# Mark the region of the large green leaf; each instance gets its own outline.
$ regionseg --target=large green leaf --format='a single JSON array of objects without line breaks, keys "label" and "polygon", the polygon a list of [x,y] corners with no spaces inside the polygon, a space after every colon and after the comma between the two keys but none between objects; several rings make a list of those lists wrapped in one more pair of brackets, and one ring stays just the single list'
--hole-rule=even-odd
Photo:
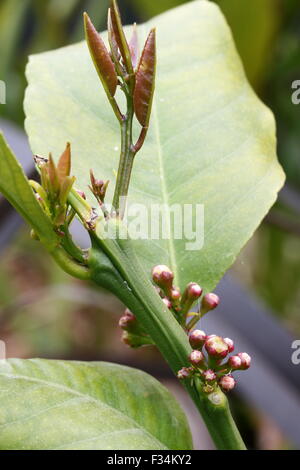
[{"label": "large green leaf", "polygon": [[53,229],[51,221],[44,212],[36,199],[22,168],[7,144],[2,134],[0,132],[0,191],[9,201],[15,208],[34,229],[41,239],[49,249],[55,247],[58,242],[58,238]]},{"label": "large green leaf", "polygon": [[[147,271],[156,263],[170,264],[175,272],[177,284],[181,286],[192,280],[200,282],[207,290],[213,288],[257,227],[275,200],[277,192],[283,183],[284,176],[276,157],[275,123],[272,113],[261,103],[248,84],[229,29],[218,7],[209,1],[203,0],[189,3],[168,12],[139,27],[139,33],[142,40],[151,26],[157,26],[158,44],[158,59],[157,82],[150,132],[145,145],[136,159],[130,191],[130,200],[149,206],[153,203],[180,204],[205,204],[205,235],[203,249],[196,251],[186,251],[186,239],[150,240],[136,242],[136,249]],[[119,130],[93,67],[86,44],[82,43],[31,57],[27,71],[29,83],[25,99],[26,127],[33,151],[42,155],[52,151],[57,157],[67,141],[71,141],[73,148],[73,167],[81,189],[86,190],[88,183],[88,170],[93,167],[98,177],[111,180],[110,198],[118,164]]]},{"label": "large green leaf", "polygon": [[12,359],[7,361],[0,361],[0,449],[135,449],[191,449],[192,445],[190,432],[183,412],[171,394],[155,379],[141,371],[127,367],[103,362],[91,363],[44,360],[40,359],[24,360]]}]

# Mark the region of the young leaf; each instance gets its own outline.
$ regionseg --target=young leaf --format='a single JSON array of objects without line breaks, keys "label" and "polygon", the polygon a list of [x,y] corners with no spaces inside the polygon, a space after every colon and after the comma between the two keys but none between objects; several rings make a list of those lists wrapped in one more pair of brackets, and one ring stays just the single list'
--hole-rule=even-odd
[{"label": "young leaf", "polygon": [[65,178],[66,177],[70,175],[71,167],[71,148],[70,143],[69,144],[68,142],[65,150],[60,157],[58,161],[57,167],[58,177],[60,182],[62,182]]},{"label": "young leaf", "polygon": [[156,54],[156,36],[155,29],[152,29],[149,34],[144,47],[140,60],[136,74],[136,82],[134,92],[134,109],[138,120],[143,127],[147,127],[149,122],[155,85]]},{"label": "young leaf", "polygon": [[86,38],[91,55],[96,69],[104,88],[106,92],[113,96],[115,95],[118,80],[114,65],[112,60],[100,35],[95,28],[88,15],[84,12],[84,22],[85,28]]},{"label": "young leaf", "polygon": [[26,450],[63,449],[93,450],[124,449],[138,450],[147,449],[191,449],[192,445],[190,432],[183,412],[168,390],[148,374],[132,368],[101,362],[90,363],[65,361],[54,361],[39,359],[25,360],[11,359],[7,361],[0,361],[0,446],[0,450],[22,449]]},{"label": "young leaf", "polygon": [[[150,240],[137,240],[134,247],[147,274],[156,264],[165,264],[174,270],[176,284],[183,289],[192,280],[200,284],[205,291],[211,291],[232,263],[272,205],[284,181],[284,175],[276,157],[275,123],[273,115],[257,97],[248,83],[226,22],[218,7],[212,1],[200,0],[188,3],[155,18],[145,25],[139,26],[141,33],[156,25],[158,31],[156,89],[153,100],[152,125],[133,172],[128,199],[144,205],[150,210],[152,202],[173,205],[189,204],[192,211],[186,213],[186,236],[182,230],[182,239],[171,235],[169,239]],[[89,168],[93,168],[102,179],[114,181],[113,169],[117,167],[118,154],[112,155],[112,151],[119,141],[119,128],[114,128],[110,110],[103,106],[107,96],[94,93],[97,82],[90,74],[90,62],[83,45],[77,45],[31,57],[27,72],[29,83],[25,99],[26,127],[34,152],[44,155],[51,149],[57,156],[68,139],[76,148],[76,155],[84,156],[85,172],[82,158],[74,159],[73,168],[77,177],[77,186],[85,190],[89,183]],[[64,105],[65,126],[62,127],[56,118]],[[187,248],[188,235],[197,242],[192,250]],[[76,77],[72,71],[81,62],[80,77]],[[62,92],[66,89],[70,91],[65,97]],[[61,100],[52,100],[58,93]],[[196,220],[197,203],[200,210]],[[201,219],[201,206],[205,217]],[[178,24],[187,25],[178,29]]]},{"label": "young leaf", "polygon": [[135,69],[138,63],[138,53],[139,55],[138,40],[137,27],[136,23],[134,23],[131,38],[129,42],[129,47],[131,56],[132,64],[133,68]]},{"label": "young leaf", "polygon": [[133,72],[132,64],[131,60],[131,56],[129,48],[123,29],[120,12],[117,4],[116,0],[111,0],[111,7],[109,13],[113,35],[120,51],[124,64],[128,74],[131,75]]},{"label": "young leaf", "polygon": [[50,250],[58,244],[58,238],[53,229],[52,224],[49,218],[43,211],[39,203],[34,195],[33,191],[19,163],[8,146],[2,134],[0,132],[0,191],[11,204],[18,211],[34,230],[46,247]]}]

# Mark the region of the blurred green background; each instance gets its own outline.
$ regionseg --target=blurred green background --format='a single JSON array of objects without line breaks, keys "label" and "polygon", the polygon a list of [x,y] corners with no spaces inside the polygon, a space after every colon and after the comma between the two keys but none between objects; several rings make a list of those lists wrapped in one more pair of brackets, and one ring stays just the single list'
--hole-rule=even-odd
[{"label": "blurred green background", "polygon": [[[161,374],[159,357],[151,348],[138,355],[120,343],[117,322],[122,310],[120,303],[107,294],[96,292],[93,287],[72,280],[55,266],[41,247],[29,239],[28,231],[23,229],[1,255],[0,274],[0,323],[1,339],[6,341],[9,356],[29,357],[34,356],[77,359],[102,359],[132,363],[141,367],[145,364],[157,375]],[[293,194],[300,198],[300,106],[291,104],[292,82],[300,77],[300,0],[216,0],[223,11],[230,25],[250,82],[258,94],[274,111],[278,125],[279,157],[287,175],[287,183]],[[62,46],[83,39],[82,12],[86,9],[100,30],[105,28],[108,0],[0,0],[0,79],[7,83],[7,104],[0,106],[0,116],[23,127],[24,116],[22,104],[26,81],[24,73],[28,55]],[[296,336],[300,334],[300,204],[297,211],[297,201],[291,205],[283,199],[276,204],[271,213],[241,254],[233,269],[245,286],[255,292]],[[270,437],[270,423],[262,416],[250,411],[239,401],[235,408],[249,445],[262,448],[287,446],[284,438],[273,426],[273,441],[266,439],[266,431]],[[185,2],[181,0],[119,0],[120,8],[125,23],[142,21]],[[189,25],[177,25],[184,28]]]}]

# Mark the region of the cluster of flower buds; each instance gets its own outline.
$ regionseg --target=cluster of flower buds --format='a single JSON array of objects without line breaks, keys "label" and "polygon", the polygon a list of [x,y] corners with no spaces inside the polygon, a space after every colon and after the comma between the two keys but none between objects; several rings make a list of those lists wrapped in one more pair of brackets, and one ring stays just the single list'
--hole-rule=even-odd
[{"label": "cluster of flower buds", "polygon": [[[174,275],[170,268],[164,265],[157,265],[152,270],[152,279],[156,286],[161,297],[168,308],[173,311],[180,322],[186,329],[190,330],[201,317],[209,311],[217,307],[219,303],[219,298],[215,293],[210,293],[203,295],[200,305],[200,311],[189,314],[191,308],[195,302],[199,301],[203,293],[202,289],[196,282],[190,282],[186,287],[183,293],[181,294],[180,289],[173,284],[174,279]],[[186,326],[186,320],[191,318],[190,322]]]},{"label": "cluster of flower buds", "polygon": [[190,367],[185,367],[178,371],[177,375],[179,379],[192,379],[199,378],[202,384],[203,391],[207,393],[212,393],[218,384],[224,392],[228,392],[234,388],[236,382],[231,373],[238,370],[245,370],[249,368],[251,363],[251,358],[248,354],[244,352],[228,357],[228,355],[234,351],[234,342],[229,338],[225,338],[215,335],[211,335],[207,336],[205,332],[201,330],[195,329],[189,333],[189,340],[190,344],[193,349],[189,356]]},{"label": "cluster of flower buds", "polygon": [[114,98],[119,85],[129,99],[130,96],[136,117],[142,127],[142,131],[137,143],[134,147],[135,153],[140,149],[145,139],[149,123],[155,84],[156,54],[155,28],[151,30],[148,36],[143,51],[138,61],[138,42],[136,26],[134,25],[132,37],[128,43],[123,30],[120,13],[116,0],[111,0],[108,16],[108,38],[110,49],[110,53],[107,49],[100,35],[95,28],[87,13],[84,13],[85,34],[87,42],[96,70],[101,81],[110,103],[115,113],[120,120],[124,119]]},{"label": "cluster of flower buds", "polygon": [[67,215],[67,199],[76,178],[70,176],[71,164],[71,153],[70,144],[68,143],[65,150],[60,157],[56,166],[51,153],[48,159],[37,156],[34,157],[36,164],[40,172],[41,180],[41,185],[34,181],[29,181],[34,190],[37,198],[43,209],[50,217],[55,227],[58,228],[65,223]]},{"label": "cluster of flower buds", "polygon": [[121,317],[119,321],[119,327],[123,330],[122,337],[122,341],[127,345],[133,348],[137,348],[145,345],[149,345],[153,344],[151,338],[146,334],[137,320],[135,316],[129,309],[125,309],[124,313]]}]

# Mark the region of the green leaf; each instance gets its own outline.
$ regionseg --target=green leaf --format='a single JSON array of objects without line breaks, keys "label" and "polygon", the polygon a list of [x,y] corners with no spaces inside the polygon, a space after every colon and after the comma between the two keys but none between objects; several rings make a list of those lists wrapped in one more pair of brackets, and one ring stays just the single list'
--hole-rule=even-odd
[{"label": "green leaf", "polygon": [[[213,3],[202,0],[189,3],[155,18],[138,28],[141,45],[151,27],[157,27],[157,77],[149,135],[143,148],[136,158],[130,190],[130,201],[145,204],[148,208],[152,204],[203,204],[205,213],[204,244],[201,250],[187,251],[185,239],[155,240],[136,241],[136,250],[147,273],[156,264],[167,264],[175,271],[176,283],[182,287],[190,281],[197,281],[207,290],[213,288],[232,263],[272,205],[285,178],[276,156],[275,122],[272,113],[260,101],[249,86],[229,29],[219,8]],[[27,71],[29,83],[25,99],[26,127],[33,151],[42,155],[52,151],[57,157],[66,141],[71,141],[73,152],[73,170],[78,179],[80,189],[87,190],[89,168],[93,168],[98,178],[111,180],[109,194],[110,198],[118,165],[119,129],[104,92],[100,87],[85,42],[68,47],[31,57]]]},{"label": "green leaf", "polygon": [[103,362],[90,363],[36,359],[27,360],[12,359],[0,362],[0,450],[17,449],[115,449],[191,449],[192,445],[190,432],[183,412],[171,394],[158,381],[142,371],[127,367]]},{"label": "green leaf", "polygon": [[54,248],[58,243],[58,238],[53,229],[51,221],[43,211],[35,197],[32,189],[25,175],[21,166],[10,149],[1,133],[0,134],[0,191],[14,207],[34,229],[43,243],[50,249]]}]

